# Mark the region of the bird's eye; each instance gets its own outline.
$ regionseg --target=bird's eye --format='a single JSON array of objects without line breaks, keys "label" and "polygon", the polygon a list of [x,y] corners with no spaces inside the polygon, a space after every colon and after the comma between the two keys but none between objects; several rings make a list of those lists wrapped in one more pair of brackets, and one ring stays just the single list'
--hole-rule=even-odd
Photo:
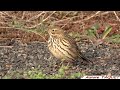
[{"label": "bird's eye", "polygon": [[56,31],[54,29],[51,31]]}]

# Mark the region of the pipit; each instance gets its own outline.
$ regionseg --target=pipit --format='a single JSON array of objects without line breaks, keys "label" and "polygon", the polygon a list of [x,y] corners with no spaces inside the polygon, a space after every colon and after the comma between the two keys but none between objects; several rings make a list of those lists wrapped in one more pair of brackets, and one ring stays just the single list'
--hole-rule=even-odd
[{"label": "pipit", "polygon": [[87,60],[87,58],[83,56],[78,48],[78,47],[74,39],[67,35],[68,34],[64,32],[64,30],[58,27],[52,27],[49,29],[48,30],[49,37],[48,42],[48,46],[49,50],[56,58],[61,60],[62,62],[65,61],[69,62],[70,60],[70,62],[76,60],[78,58],[80,58],[84,60]]}]

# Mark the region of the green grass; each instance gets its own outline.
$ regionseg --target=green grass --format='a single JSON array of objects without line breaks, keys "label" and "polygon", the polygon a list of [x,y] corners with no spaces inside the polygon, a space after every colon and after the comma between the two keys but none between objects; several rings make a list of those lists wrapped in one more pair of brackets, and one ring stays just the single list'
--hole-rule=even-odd
[{"label": "green grass", "polygon": [[105,29],[103,33],[101,34],[100,34],[96,31],[99,30],[100,27],[97,25],[95,25],[93,26],[87,30],[86,29],[86,34],[91,40],[94,39],[96,43],[100,44],[105,42],[102,41],[105,41],[111,43],[115,43],[120,44],[120,34],[114,34],[111,36],[109,36],[109,34],[112,30],[112,27],[109,25],[105,26]]},{"label": "green grass", "polygon": [[96,23],[97,24],[95,24],[88,29],[83,32],[85,34],[82,35],[78,32],[70,32],[69,35],[73,37],[73,39],[74,37],[76,41],[80,41],[81,38],[89,39],[89,40],[93,41],[95,45],[97,45],[101,44],[105,42],[116,44],[120,44],[120,34],[117,34],[109,35],[110,32],[112,32],[112,26],[108,25],[103,26],[106,28],[103,30],[103,33],[99,33],[99,30],[101,30],[100,26]]},{"label": "green grass", "polygon": [[120,44],[120,34],[115,34],[110,37],[106,38],[107,42],[111,43],[115,43]]},{"label": "green grass", "polygon": [[27,32],[32,32],[38,34],[45,34],[46,32],[46,28],[47,28],[45,24],[42,23],[41,25],[36,28],[28,29],[24,27],[25,25],[23,24],[25,23],[17,20],[13,20],[10,24],[9,22],[9,26],[15,28],[15,29],[19,29]]},{"label": "green grass", "polygon": [[74,37],[76,41],[80,41],[81,38],[84,38],[89,39],[95,43],[97,45],[102,44],[100,43],[104,43],[104,41],[108,42],[109,43],[113,43],[120,44],[120,34],[114,34],[110,36],[109,35],[110,32],[112,32],[112,26],[108,25],[104,26],[105,28],[103,31],[103,33],[98,33],[98,30],[100,30],[100,26],[97,24],[94,25],[88,29],[86,31],[85,29],[84,35],[82,35],[78,32],[70,32],[69,35],[73,37],[73,39]]},{"label": "green grass", "polygon": [[106,29],[102,31],[105,31],[101,34],[98,33],[98,30],[100,30],[100,28],[98,24],[96,24],[94,25],[86,31],[86,33],[89,37],[97,39],[105,39],[112,30],[112,27],[110,25],[106,25],[105,28]]},{"label": "green grass", "polygon": [[62,65],[58,71],[58,73],[56,74],[48,75],[44,74],[41,70],[35,69],[34,68],[30,70],[23,72],[19,71],[15,71],[9,72],[11,73],[6,75],[2,78],[5,79],[9,79],[13,78],[18,79],[22,77],[26,79],[74,79],[79,78],[79,79],[86,74],[78,72],[77,72],[69,74],[70,75],[66,75],[67,71],[68,73],[69,67],[68,66],[64,66]]}]

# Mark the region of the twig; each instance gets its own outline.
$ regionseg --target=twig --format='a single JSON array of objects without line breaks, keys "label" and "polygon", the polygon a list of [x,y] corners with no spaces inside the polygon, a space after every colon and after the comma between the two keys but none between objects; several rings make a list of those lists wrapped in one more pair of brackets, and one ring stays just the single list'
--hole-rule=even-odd
[{"label": "twig", "polygon": [[113,11],[114,14],[119,22],[120,22],[120,19],[115,11]]},{"label": "twig", "polygon": [[27,32],[31,32],[36,34],[43,38],[46,42],[48,40],[44,39],[46,38],[44,37],[40,34],[34,31],[25,29],[20,29]]},{"label": "twig", "polygon": [[41,22],[36,25],[29,27],[25,27],[23,28],[31,29],[36,27],[40,25],[52,16],[56,11],[52,11],[54,12],[51,14]]},{"label": "twig", "polygon": [[[61,28],[65,27],[69,22],[68,20],[68,22],[64,24]],[[67,14],[66,15],[61,18],[63,19],[64,18],[70,13],[72,12],[67,12]],[[72,17],[75,18],[77,16]],[[67,17],[67,19],[68,19],[68,18]],[[70,19],[71,19],[71,18],[70,17]],[[65,20],[66,19],[64,19],[64,20]],[[55,23],[55,22],[54,21],[54,23]]]},{"label": "twig", "polygon": [[75,17],[71,17],[64,19],[56,21],[53,22],[56,23],[62,22],[67,20],[71,20],[75,18],[80,17],[81,16],[73,16]]},{"label": "twig", "polygon": [[10,29],[14,27],[0,27],[1,30],[1,28],[4,29],[2,28]]},{"label": "twig", "polygon": [[[85,28],[85,23],[84,22],[80,23],[83,24],[81,26],[84,31]],[[81,16],[82,20],[84,16],[83,11],[82,10],[81,13],[82,18]]]},{"label": "twig", "polygon": [[83,20],[88,20],[94,17],[100,13],[102,11],[97,11],[95,14]]},{"label": "twig", "polygon": [[61,28],[65,27],[69,22],[68,20],[68,22],[64,24]]},{"label": "twig", "polygon": [[10,15],[6,12],[10,12],[8,11],[3,11],[5,12],[0,12],[1,14],[6,15],[9,17],[13,17],[11,18],[15,17]]},{"label": "twig", "polygon": [[16,17],[18,16],[7,14],[9,13],[6,13],[10,11],[7,11],[3,12],[5,16],[6,14],[8,17],[12,17],[13,20],[17,18],[20,19],[22,18]]},{"label": "twig", "polygon": [[24,18],[26,12],[24,10],[21,18],[21,19],[25,19]]},{"label": "twig", "polygon": [[63,19],[70,13],[72,13],[68,11],[67,13],[66,11],[66,15],[65,15],[61,18]]},{"label": "twig", "polygon": [[42,14],[46,12],[44,11],[41,12],[41,13],[35,16],[34,16],[27,20],[28,22],[32,20],[36,19],[42,15]]},{"label": "twig", "polygon": [[14,46],[0,46],[0,48],[12,48]]},{"label": "twig", "polygon": [[[73,22],[71,23],[77,23],[82,22],[86,20],[88,20],[98,15],[101,11],[96,12],[94,15],[93,15],[82,20]],[[75,18],[79,17],[81,16],[73,16],[75,17],[71,17],[57,21],[53,22],[55,23],[64,22],[62,21],[69,20],[63,27],[69,22],[71,22],[69,21]],[[105,12],[104,14],[106,14]]]},{"label": "twig", "polygon": [[8,24],[4,22],[0,22],[0,24],[4,24],[2,25]]},{"label": "twig", "polygon": [[[112,13],[112,11],[107,11],[100,14],[101,15],[105,15],[109,13]],[[98,15],[97,14],[97,16],[98,16]]]},{"label": "twig", "polygon": [[90,19],[98,15],[101,11],[97,11],[94,15],[88,17],[82,20],[73,22],[74,23],[82,22]]},{"label": "twig", "polygon": [[0,13],[1,15],[5,15],[1,10]]},{"label": "twig", "polygon": [[[78,22],[81,22],[83,24],[83,21],[88,20],[98,15],[101,11],[96,12],[94,15],[91,16],[79,21],[76,21],[72,23],[78,23]],[[72,18],[67,18],[67,19],[72,19],[79,16],[72,17]],[[60,20],[60,21],[63,21],[63,20]],[[63,27],[66,25],[68,22]],[[105,15],[106,13],[104,13]],[[108,12],[107,12],[108,13]],[[83,13],[82,13],[83,14]],[[82,16],[83,16],[83,15]],[[79,17],[80,17],[80,16]],[[64,19],[65,20],[65,19]],[[70,21],[69,21],[70,22]]]},{"label": "twig", "polygon": [[13,29],[21,30],[27,32],[31,32],[36,34],[43,38],[46,42],[47,41],[42,35],[34,31],[25,29],[24,28],[20,28],[10,27],[0,27],[0,28]]}]

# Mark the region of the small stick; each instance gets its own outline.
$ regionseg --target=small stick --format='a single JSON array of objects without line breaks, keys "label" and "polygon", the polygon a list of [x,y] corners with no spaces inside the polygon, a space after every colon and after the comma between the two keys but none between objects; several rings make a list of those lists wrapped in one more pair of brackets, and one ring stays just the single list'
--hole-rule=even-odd
[{"label": "small stick", "polygon": [[1,47],[4,48],[12,48],[14,46],[0,46],[1,49]]}]

